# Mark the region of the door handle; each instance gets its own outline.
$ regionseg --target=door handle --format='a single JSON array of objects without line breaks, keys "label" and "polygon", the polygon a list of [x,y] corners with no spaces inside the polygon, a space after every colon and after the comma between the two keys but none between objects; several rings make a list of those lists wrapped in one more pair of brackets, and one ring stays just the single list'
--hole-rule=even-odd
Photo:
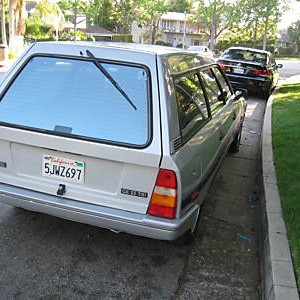
[{"label": "door handle", "polygon": [[222,141],[225,136],[222,131],[223,130],[221,130],[219,138],[220,141]]}]

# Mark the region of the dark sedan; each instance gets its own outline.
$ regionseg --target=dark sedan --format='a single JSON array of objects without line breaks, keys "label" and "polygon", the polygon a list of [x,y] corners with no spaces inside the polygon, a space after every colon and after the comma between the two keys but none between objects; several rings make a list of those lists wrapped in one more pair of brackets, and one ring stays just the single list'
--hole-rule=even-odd
[{"label": "dark sedan", "polygon": [[267,99],[276,85],[279,77],[278,69],[282,68],[282,64],[277,64],[271,52],[256,49],[241,47],[230,47],[219,57],[218,62],[226,74],[233,87],[238,88],[244,88],[251,92],[259,93],[262,98]]}]

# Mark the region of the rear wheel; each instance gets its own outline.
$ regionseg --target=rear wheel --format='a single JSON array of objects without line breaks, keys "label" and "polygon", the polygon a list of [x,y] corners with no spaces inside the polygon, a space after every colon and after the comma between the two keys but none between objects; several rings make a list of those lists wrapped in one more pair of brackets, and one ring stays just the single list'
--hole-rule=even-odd
[{"label": "rear wheel", "polygon": [[196,216],[194,221],[190,229],[182,235],[179,239],[179,243],[185,245],[190,245],[195,239],[197,235],[198,230],[201,217],[202,210],[203,207],[204,206],[199,204],[197,210]]},{"label": "rear wheel", "polygon": [[229,150],[230,153],[235,153],[239,151],[240,142],[241,138],[242,130],[241,128],[238,133],[235,135],[234,139],[231,144]]},{"label": "rear wheel", "polygon": [[262,90],[261,93],[262,97],[264,100],[268,100],[269,96],[270,97],[272,90],[270,86],[267,90]]}]

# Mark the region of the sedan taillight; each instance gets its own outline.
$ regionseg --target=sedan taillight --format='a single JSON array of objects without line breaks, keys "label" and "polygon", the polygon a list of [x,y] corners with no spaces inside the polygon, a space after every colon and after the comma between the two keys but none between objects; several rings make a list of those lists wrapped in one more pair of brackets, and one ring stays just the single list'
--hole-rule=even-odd
[{"label": "sedan taillight", "polygon": [[265,76],[267,77],[271,75],[271,72],[268,70],[262,70],[254,69],[256,70],[252,70],[251,73],[252,75],[259,76]]},{"label": "sedan taillight", "polygon": [[230,70],[230,67],[229,67],[222,63],[219,63],[219,65],[221,68],[221,70],[222,68],[224,72],[225,70],[225,72]]}]

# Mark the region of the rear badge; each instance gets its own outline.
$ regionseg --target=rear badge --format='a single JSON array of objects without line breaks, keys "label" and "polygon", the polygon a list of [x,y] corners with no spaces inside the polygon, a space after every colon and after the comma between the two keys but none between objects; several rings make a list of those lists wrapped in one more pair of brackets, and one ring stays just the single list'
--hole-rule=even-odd
[{"label": "rear badge", "polygon": [[0,161],[0,167],[4,168],[8,167],[7,166],[6,162],[4,162]]},{"label": "rear badge", "polygon": [[148,197],[148,193],[144,192],[138,191],[122,188],[121,189],[121,194],[125,194],[131,196],[139,197],[143,198],[147,198]]}]

